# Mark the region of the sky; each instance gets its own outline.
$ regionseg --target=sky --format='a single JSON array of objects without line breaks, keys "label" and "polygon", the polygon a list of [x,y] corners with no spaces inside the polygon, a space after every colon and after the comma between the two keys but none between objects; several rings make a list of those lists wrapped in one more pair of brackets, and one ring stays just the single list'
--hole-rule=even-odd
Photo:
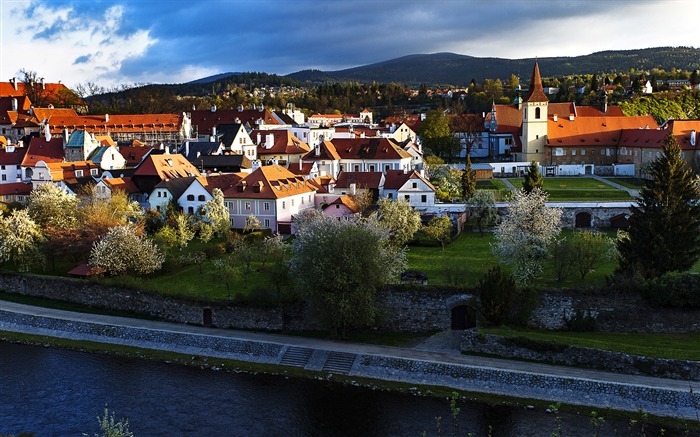
[{"label": "sky", "polygon": [[258,71],[283,75],[306,69],[336,70],[369,64],[412,54],[451,52],[471,56],[515,59],[556,56],[578,56],[606,50],[619,50],[666,46],[700,46],[697,18],[700,14],[700,0],[421,0],[253,0],[0,0],[0,81],[22,76],[20,70],[34,71],[48,82],[61,82],[70,87],[91,82],[104,87],[151,83],[181,83],[224,72]]}]

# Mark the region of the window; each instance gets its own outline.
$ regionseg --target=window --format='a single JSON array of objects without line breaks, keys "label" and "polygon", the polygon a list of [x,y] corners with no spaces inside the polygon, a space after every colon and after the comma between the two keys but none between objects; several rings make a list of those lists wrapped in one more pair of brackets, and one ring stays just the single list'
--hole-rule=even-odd
[{"label": "window", "polygon": [[370,165],[369,167],[369,171],[372,172],[376,171],[375,170],[375,166],[374,165]]},{"label": "window", "polygon": [[422,203],[426,203],[427,201],[427,195],[421,195],[421,201]]},{"label": "window", "polygon": [[410,195],[404,195],[404,198],[405,200],[410,202]]},{"label": "window", "polygon": [[393,200],[393,193],[388,193],[387,196],[387,198],[391,200],[392,198]]},{"label": "window", "polygon": [[264,202],[263,207],[264,211],[269,211],[270,209],[270,203],[268,202]]},{"label": "window", "polygon": [[591,149],[590,154],[593,155],[595,154],[595,150]]},{"label": "window", "polygon": [[387,171],[391,169],[391,165],[387,164],[386,166],[385,164],[385,171]]},{"label": "window", "polygon": [[572,156],[576,156],[576,150],[574,149],[572,149],[571,154]]},{"label": "window", "polygon": [[513,144],[513,140],[512,137],[509,137],[504,139],[504,143],[505,145],[510,146]]},{"label": "window", "polygon": [[198,197],[198,201],[205,201],[205,196],[203,195],[199,195]]},{"label": "window", "polygon": [[282,208],[283,210],[286,209],[286,202],[284,201],[282,201]]},{"label": "window", "polygon": [[412,183],[412,188],[415,189],[417,188],[417,183],[415,182]]},{"label": "window", "polygon": [[336,209],[339,209],[340,207],[341,206],[337,204],[335,205]]},{"label": "window", "polygon": [[94,169],[90,169],[90,172],[92,176],[97,176],[98,174],[98,169],[96,168],[92,168]]},{"label": "window", "polygon": [[194,209],[191,205],[189,208],[188,206],[188,212],[189,214],[193,214],[194,213]]},{"label": "window", "polygon": [[295,203],[294,199],[291,199],[291,207],[294,207]]},{"label": "window", "polygon": [[541,109],[542,108],[538,107],[536,108],[535,109],[535,119],[540,119],[541,117]]},{"label": "window", "polygon": [[193,194],[189,194],[188,196],[187,194],[187,200],[190,201],[194,201],[194,196]]},{"label": "window", "polygon": [[75,176],[78,177],[83,177],[83,170],[75,170]]},{"label": "window", "polygon": [[6,181],[7,179],[6,180],[6,176],[4,173],[1,178],[2,181]]},{"label": "window", "polygon": [[301,200],[301,204],[304,205],[304,199],[302,196]]},{"label": "window", "polygon": [[555,156],[565,156],[565,150],[562,148],[556,148],[554,152]]},{"label": "window", "polygon": [[582,156],[586,155],[586,151],[585,149],[581,149],[581,154]]},{"label": "window", "polygon": [[359,172],[360,170],[360,166],[358,165],[354,165],[354,170],[355,172]]},{"label": "window", "polygon": [[247,210],[250,210],[251,208],[251,202],[246,201],[245,204],[245,208],[243,209]]},{"label": "window", "polygon": [[264,219],[264,227],[266,228],[270,228],[270,220],[268,219]]}]

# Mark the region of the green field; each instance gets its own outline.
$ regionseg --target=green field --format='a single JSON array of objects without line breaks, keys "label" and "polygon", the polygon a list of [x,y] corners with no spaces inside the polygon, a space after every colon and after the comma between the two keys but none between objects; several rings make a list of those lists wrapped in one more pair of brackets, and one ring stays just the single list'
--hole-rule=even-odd
[{"label": "green field", "polygon": [[641,178],[625,177],[609,177],[605,179],[623,186],[628,188],[633,189],[639,190],[644,184],[646,180]]},{"label": "green field", "polygon": [[[543,189],[548,192],[550,201],[573,201],[618,200],[631,200],[633,199],[628,192],[617,189],[609,185],[592,178],[580,177],[550,177],[544,179]],[[523,178],[510,178],[509,181],[517,188],[522,188]]]}]

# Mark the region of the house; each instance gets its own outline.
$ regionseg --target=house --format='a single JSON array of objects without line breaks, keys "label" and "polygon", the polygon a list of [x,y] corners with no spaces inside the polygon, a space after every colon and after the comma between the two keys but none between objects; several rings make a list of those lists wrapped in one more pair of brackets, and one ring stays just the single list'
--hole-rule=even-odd
[{"label": "house", "polygon": [[142,208],[147,208],[151,205],[148,204],[148,196],[141,193],[133,182],[132,182],[130,177],[108,178],[102,177],[93,188],[93,194],[96,198],[105,199],[109,199],[115,191],[122,191],[126,193],[130,200],[138,202]]},{"label": "house", "polygon": [[307,144],[296,137],[293,133],[288,130],[268,130],[266,131],[254,130],[251,135],[257,145],[257,155],[263,164],[277,164],[289,168],[294,164],[298,164],[301,160],[302,156],[306,155],[311,149]]},{"label": "house", "polygon": [[352,197],[347,195],[344,195],[339,197],[330,203],[323,205],[322,210],[323,215],[340,219],[355,220],[361,212],[359,207]]},{"label": "house", "polygon": [[99,179],[102,173],[101,169],[90,161],[62,162],[46,162],[40,159],[33,168],[33,174],[31,180],[33,188],[37,188],[39,185],[50,182],[57,184],[63,188],[67,188],[76,195],[77,193],[76,188]]},{"label": "house", "polygon": [[203,174],[230,173],[236,173],[241,172],[250,173],[255,165],[245,155],[232,154],[223,154],[221,155],[203,155],[192,160],[191,163],[201,171],[199,172]]},{"label": "house", "polygon": [[218,141],[193,141],[187,140],[178,148],[178,153],[182,154],[187,160],[191,162],[195,159],[205,155],[220,155],[224,153],[224,147],[222,143]]},{"label": "house", "polygon": [[404,200],[409,202],[414,209],[421,211],[433,206],[435,202],[435,188],[431,183],[417,172],[413,170],[388,170],[385,174],[385,180],[382,192],[382,197],[394,200]]},{"label": "house", "polygon": [[17,143],[24,136],[18,136],[17,133],[13,128],[20,114],[28,117],[28,114],[31,108],[31,102],[27,96],[9,96],[5,97],[0,97],[0,134],[8,139],[13,143]]},{"label": "house", "polygon": [[[195,210],[187,211],[179,204],[179,200],[191,184],[196,182],[203,192],[206,193],[201,183],[197,182],[197,177],[193,176],[189,176],[163,180],[155,185],[154,189],[149,193],[148,200],[151,209],[164,213],[169,203],[174,203],[180,210],[184,210],[192,215]],[[192,207],[189,203],[187,206]]]},{"label": "house", "polygon": [[28,149],[26,148],[8,144],[4,148],[0,148],[0,184],[19,182],[22,180],[22,173],[21,164]]},{"label": "house", "polygon": [[19,182],[9,182],[0,184],[0,203],[8,204],[17,203],[25,204],[26,203],[33,188],[31,183]]},{"label": "house", "polygon": [[257,146],[253,142],[246,129],[241,123],[234,123],[232,124],[220,124],[218,127],[218,132],[217,139],[221,142],[225,152],[242,155],[246,156],[249,160],[253,161],[257,159]]},{"label": "house", "polygon": [[229,109],[221,110],[212,105],[211,110],[194,110],[189,112],[190,117],[193,129],[196,133],[195,137],[206,138],[220,130],[220,125],[227,124],[239,124],[247,126],[251,129],[274,129],[279,127],[279,123],[272,115],[269,110],[265,109],[261,106],[257,108],[245,109],[241,105],[236,109]]},{"label": "house", "polygon": [[158,154],[150,153],[139,165],[134,172],[132,176],[132,180],[142,193],[151,193],[156,185],[162,181],[169,179],[173,179],[185,177],[201,176],[200,171],[188,161],[181,154]]},{"label": "house", "polygon": [[321,143],[316,145],[313,150],[301,158],[303,163],[312,163],[316,165],[320,176],[325,176],[336,177],[340,172],[340,156],[337,152],[335,147],[331,141],[324,141]]},{"label": "house", "polygon": [[59,163],[64,161],[64,148],[63,150],[64,140],[61,138],[51,138],[48,140],[44,137],[33,137],[30,142],[21,164],[22,176],[22,180],[26,182],[32,181],[35,168],[38,162],[43,161],[44,164],[51,163]]},{"label": "house", "polygon": [[394,170],[411,169],[412,156],[406,151],[399,147],[397,143],[388,138],[356,138],[354,139],[335,139],[331,141],[337,154],[340,158],[340,171],[365,172],[383,172],[387,170]]},{"label": "house", "polygon": [[119,145],[118,149],[120,153],[125,159],[125,166],[130,168],[137,167],[143,160],[154,148],[141,145]]},{"label": "house", "polygon": [[373,200],[378,200],[384,190],[385,178],[384,173],[380,172],[344,172],[339,174],[334,186],[334,190],[337,195],[343,195],[360,196],[369,191]]},{"label": "house", "polygon": [[290,165],[288,169],[291,172],[296,175],[302,176],[307,179],[311,179],[318,178],[320,175],[317,162],[304,162],[301,160],[296,164]]},{"label": "house", "polygon": [[111,145],[107,146],[101,145],[88,156],[88,160],[92,161],[96,165],[97,165],[104,170],[116,170],[125,168],[126,164],[126,160],[115,146]]},{"label": "house", "polygon": [[230,214],[231,227],[241,229],[245,227],[246,220],[251,214],[258,218],[264,229],[269,229],[280,234],[289,234],[293,232],[292,225],[293,217],[301,211],[315,207],[315,186],[302,177],[295,175],[279,165],[269,165],[260,167],[240,181],[233,187],[224,190],[225,202]]},{"label": "house", "polygon": [[307,144],[310,148],[314,148],[322,143],[322,142],[332,140],[335,136],[335,129],[332,127],[322,127],[305,125],[303,126],[296,126],[289,129],[296,138]]}]

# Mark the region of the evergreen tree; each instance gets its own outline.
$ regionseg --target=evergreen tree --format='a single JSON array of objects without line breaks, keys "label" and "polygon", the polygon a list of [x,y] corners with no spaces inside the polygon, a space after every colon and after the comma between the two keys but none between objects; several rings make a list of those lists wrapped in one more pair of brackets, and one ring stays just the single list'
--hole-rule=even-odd
[{"label": "evergreen tree", "polygon": [[524,177],[523,186],[523,190],[527,193],[532,192],[534,188],[538,188],[542,189],[544,181],[542,176],[539,170],[538,164],[533,160],[527,172]]},{"label": "evergreen tree", "polygon": [[475,173],[472,169],[471,160],[469,155],[467,155],[467,160],[465,169],[462,174],[461,179],[461,186],[462,196],[466,201],[472,198],[476,191],[476,178]]},{"label": "evergreen tree", "polygon": [[641,190],[637,202],[637,206],[633,206],[628,234],[618,241],[618,248],[620,255],[619,273],[633,275],[638,274],[645,278],[657,277],[671,271],[684,271],[690,269],[700,257],[700,189],[690,170],[681,156],[680,148],[673,134],[669,132],[664,144],[662,155],[651,164],[648,174],[652,177]]}]

